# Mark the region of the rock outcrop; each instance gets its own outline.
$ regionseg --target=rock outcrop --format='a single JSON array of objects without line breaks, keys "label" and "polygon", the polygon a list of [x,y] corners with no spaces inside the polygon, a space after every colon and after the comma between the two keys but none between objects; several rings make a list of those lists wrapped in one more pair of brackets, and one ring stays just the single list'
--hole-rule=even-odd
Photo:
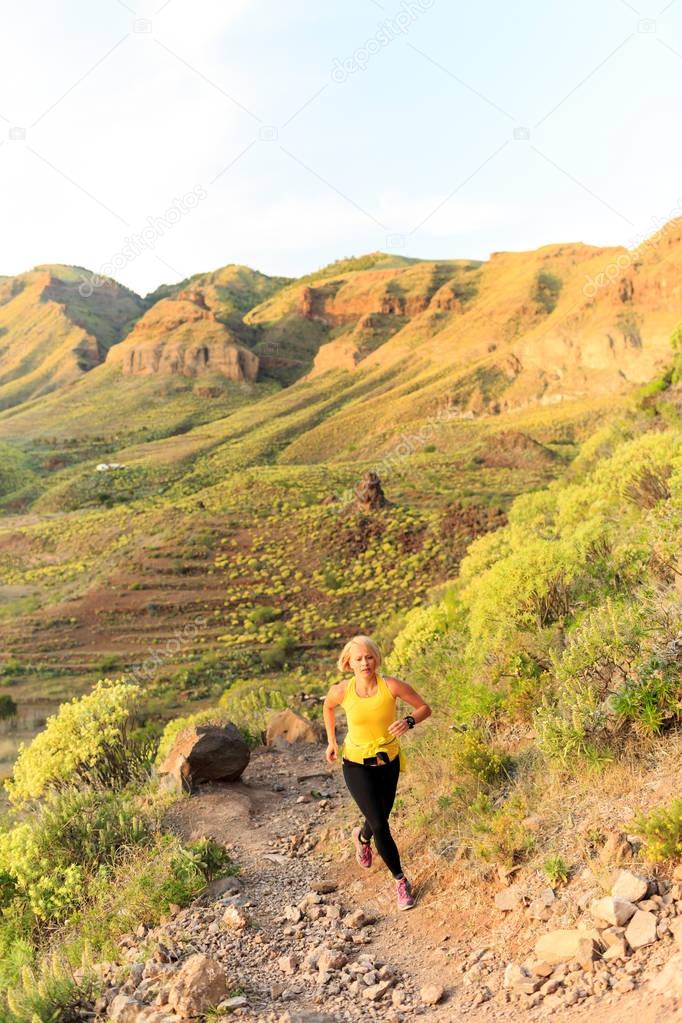
[{"label": "rock outcrop", "polygon": [[122,343],[111,349],[107,362],[120,365],[124,374],[178,374],[190,377],[211,373],[219,374],[234,382],[253,382],[257,378],[259,366],[258,356],[241,343],[234,331],[218,320],[214,312],[209,308],[200,289],[187,289],[173,298],[161,299],[140,319],[133,330]]},{"label": "rock outcrop", "polygon": [[377,473],[371,470],[365,473],[355,489],[355,503],[356,507],[363,511],[374,511],[384,507],[387,503],[379,477]]}]

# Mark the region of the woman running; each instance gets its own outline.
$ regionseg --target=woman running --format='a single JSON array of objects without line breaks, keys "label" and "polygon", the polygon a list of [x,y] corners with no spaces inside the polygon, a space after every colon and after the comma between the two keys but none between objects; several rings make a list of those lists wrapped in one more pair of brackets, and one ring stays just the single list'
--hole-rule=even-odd
[{"label": "woman running", "polygon": [[[326,760],[331,763],[338,760],[339,752],[335,734],[335,708],[340,705],[346,713],[348,729],[341,751],[344,781],[365,819],[362,826],[352,830],[357,862],[368,869],[372,863],[371,840],[373,836],[377,851],[397,882],[397,905],[403,911],[415,905],[409,883],[402,870],[399,853],[389,827],[389,817],[394,802],[400,769],[405,765],[398,737],[431,714],[431,709],[412,687],[396,678],[380,675],[377,670],[381,662],[380,650],[371,638],[359,634],[346,643],[337,662],[338,671],[353,673],[353,677],[332,685],[324,702],[324,718],[328,741]],[[414,708],[414,713],[396,721],[396,698],[402,699]]]}]

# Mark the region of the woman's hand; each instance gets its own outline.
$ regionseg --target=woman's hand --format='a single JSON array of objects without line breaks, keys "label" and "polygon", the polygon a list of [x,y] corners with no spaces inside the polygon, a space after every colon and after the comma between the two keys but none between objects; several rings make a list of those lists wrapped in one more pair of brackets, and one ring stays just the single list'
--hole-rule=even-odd
[{"label": "woman's hand", "polygon": [[338,760],[338,743],[334,740],[328,743],[327,749],[325,755],[327,762],[332,763]]},{"label": "woman's hand", "polygon": [[393,722],[389,727],[388,730],[393,736],[399,737],[409,730],[409,726],[405,720],[401,719]]}]

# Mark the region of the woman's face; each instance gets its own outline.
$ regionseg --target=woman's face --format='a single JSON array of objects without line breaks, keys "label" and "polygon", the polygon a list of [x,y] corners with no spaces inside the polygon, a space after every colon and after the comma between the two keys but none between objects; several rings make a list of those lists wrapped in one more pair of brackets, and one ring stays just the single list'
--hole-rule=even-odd
[{"label": "woman's face", "polygon": [[376,669],[376,658],[369,648],[360,644],[356,644],[351,648],[350,665],[355,674],[369,679],[374,673]]}]

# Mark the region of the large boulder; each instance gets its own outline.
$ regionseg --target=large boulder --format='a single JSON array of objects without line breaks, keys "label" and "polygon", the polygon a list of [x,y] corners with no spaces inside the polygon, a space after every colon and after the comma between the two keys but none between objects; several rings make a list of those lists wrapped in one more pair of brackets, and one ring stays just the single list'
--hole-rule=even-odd
[{"label": "large boulder", "polygon": [[180,787],[192,790],[198,783],[209,781],[235,781],[240,777],[249,762],[250,750],[244,738],[234,724],[228,722],[223,725],[201,725],[188,728],[180,732],[159,770],[160,775],[169,776]]},{"label": "large boulder", "polygon": [[266,745],[280,745],[283,741],[289,744],[299,742],[318,743],[323,737],[323,732],[319,723],[313,722],[289,708],[272,713],[269,719],[266,731]]}]

